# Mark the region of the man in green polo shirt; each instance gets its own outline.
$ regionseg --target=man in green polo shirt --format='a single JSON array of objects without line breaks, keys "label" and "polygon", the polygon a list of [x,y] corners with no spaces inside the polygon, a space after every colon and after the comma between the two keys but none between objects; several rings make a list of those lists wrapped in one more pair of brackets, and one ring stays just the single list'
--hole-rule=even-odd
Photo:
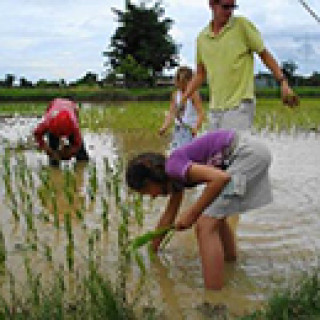
[{"label": "man in green polo shirt", "polygon": [[245,129],[250,127],[253,121],[255,109],[254,82],[254,53],[258,54],[262,61],[273,74],[276,80],[280,83],[283,102],[291,107],[299,104],[298,97],[294,94],[275,59],[265,47],[261,35],[254,25],[246,18],[233,16],[233,12],[237,7],[235,0],[208,0],[214,19],[199,34],[197,40],[197,70],[181,101],[183,104],[191,94],[200,87],[203,82],[207,77],[210,90],[210,124],[213,129],[220,128],[226,128]]}]

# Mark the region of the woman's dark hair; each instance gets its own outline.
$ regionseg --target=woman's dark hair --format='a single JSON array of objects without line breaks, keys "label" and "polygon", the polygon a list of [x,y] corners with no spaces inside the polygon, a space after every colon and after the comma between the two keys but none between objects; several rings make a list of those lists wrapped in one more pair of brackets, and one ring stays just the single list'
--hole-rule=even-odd
[{"label": "woman's dark hair", "polygon": [[165,172],[165,156],[157,153],[147,152],[149,153],[143,153],[136,156],[129,161],[126,172],[126,181],[128,186],[135,191],[139,191],[146,186],[148,181],[158,183],[162,185],[165,191],[168,180],[168,177]]}]

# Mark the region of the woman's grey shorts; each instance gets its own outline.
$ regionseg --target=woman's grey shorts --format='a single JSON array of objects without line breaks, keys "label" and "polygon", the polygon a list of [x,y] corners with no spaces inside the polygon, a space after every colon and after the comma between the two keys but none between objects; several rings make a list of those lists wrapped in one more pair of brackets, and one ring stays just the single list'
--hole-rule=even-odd
[{"label": "woman's grey shorts", "polygon": [[229,165],[226,170],[231,176],[231,180],[222,191],[218,197],[206,208],[203,214],[217,218],[222,218],[233,214],[240,213],[266,205],[272,201],[272,195],[268,172],[269,167],[271,163],[271,154],[265,145],[259,142],[243,137],[239,136],[238,143],[229,157]]}]

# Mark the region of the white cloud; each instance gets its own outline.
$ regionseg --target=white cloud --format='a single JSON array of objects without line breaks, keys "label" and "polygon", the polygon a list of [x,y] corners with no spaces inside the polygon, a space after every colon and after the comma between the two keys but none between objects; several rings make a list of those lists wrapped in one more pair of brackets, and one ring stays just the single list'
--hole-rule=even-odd
[{"label": "white cloud", "polygon": [[[64,77],[68,80],[79,78],[88,70],[102,74],[104,60],[102,53],[110,43],[110,39],[117,26],[116,17],[112,11],[112,6],[123,11],[125,2],[117,0],[50,0],[0,0],[0,11],[2,15],[0,21],[0,78],[4,78],[6,73],[15,73],[18,77],[23,75],[32,80],[36,80],[40,78],[57,79]],[[238,0],[239,7],[238,14],[246,16],[255,23],[262,34],[268,47],[280,61],[291,59],[296,60],[299,66],[299,71],[304,72],[319,69],[320,53],[320,26],[297,1],[287,0],[271,0],[267,1],[247,0]],[[172,18],[174,22],[171,34],[177,43],[182,45],[180,53],[181,57],[180,62],[194,67],[195,45],[195,40],[198,33],[209,21],[211,16],[207,0],[164,0],[165,16]],[[320,0],[308,0],[309,5],[320,15]],[[138,4],[140,0],[136,0],[132,2]]]}]

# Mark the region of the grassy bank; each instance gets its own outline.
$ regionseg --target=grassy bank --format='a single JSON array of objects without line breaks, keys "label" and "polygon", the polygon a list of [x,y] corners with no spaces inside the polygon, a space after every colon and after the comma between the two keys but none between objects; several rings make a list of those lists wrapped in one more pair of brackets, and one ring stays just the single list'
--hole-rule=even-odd
[{"label": "grassy bank", "polygon": [[75,100],[80,101],[138,101],[142,100],[153,101],[162,101],[169,100],[172,88],[141,89],[137,88],[138,89],[115,88],[111,87],[107,88],[91,87],[78,87],[76,88],[0,88],[0,102],[13,102],[26,101],[35,102],[37,101],[46,102],[60,96],[72,96]]},{"label": "grassy bank", "polygon": [[[0,102],[29,101],[33,102],[38,101],[46,102],[58,96],[71,95],[78,101],[165,101],[169,100],[173,87],[147,88],[130,88],[132,89],[123,88],[105,87],[107,88],[93,87],[82,87],[68,88],[0,88]],[[295,90],[301,98],[320,98],[320,88],[316,87],[297,87]],[[280,96],[280,92],[279,88],[265,88],[261,89],[257,89],[256,94],[258,98],[277,98]],[[207,86],[201,88],[201,94],[204,100],[208,100],[209,94]]]},{"label": "grassy bank", "polygon": [[316,269],[311,272],[302,276],[299,280],[292,284],[287,288],[274,293],[267,302],[264,308],[244,317],[240,320],[285,320],[287,319],[316,320],[320,319],[320,283],[319,270]]},{"label": "grassy bank", "polygon": [[[98,103],[92,103],[93,108],[83,108],[81,112],[81,126],[97,132],[100,128],[109,128],[115,130],[140,129],[157,130],[160,126],[169,107],[169,101],[147,101],[143,102],[120,102]],[[294,109],[284,107],[279,99],[258,98],[254,125],[258,130],[263,129],[267,129],[271,131],[285,131],[297,128],[307,130],[320,130],[320,103],[319,99],[303,98],[299,107]],[[46,108],[46,103],[36,102],[31,103],[21,102],[0,103],[0,116],[24,115],[25,116],[32,115],[41,116]],[[208,103],[204,101],[204,108],[208,114]]]},{"label": "grassy bank", "polygon": [[[132,103],[114,104],[106,108],[94,108],[83,110],[81,117],[81,126],[94,131],[107,127],[115,130],[146,129],[156,131],[161,125],[168,107],[168,102],[130,102]],[[295,109],[291,109],[284,107],[279,99],[264,99],[262,98],[257,100],[257,109],[254,124],[257,130],[266,129],[272,131],[288,131],[294,128],[306,130],[320,130],[320,102],[316,99],[302,99],[300,107]],[[204,108],[208,114],[208,103],[204,103]],[[206,128],[207,123],[203,126]]]}]

